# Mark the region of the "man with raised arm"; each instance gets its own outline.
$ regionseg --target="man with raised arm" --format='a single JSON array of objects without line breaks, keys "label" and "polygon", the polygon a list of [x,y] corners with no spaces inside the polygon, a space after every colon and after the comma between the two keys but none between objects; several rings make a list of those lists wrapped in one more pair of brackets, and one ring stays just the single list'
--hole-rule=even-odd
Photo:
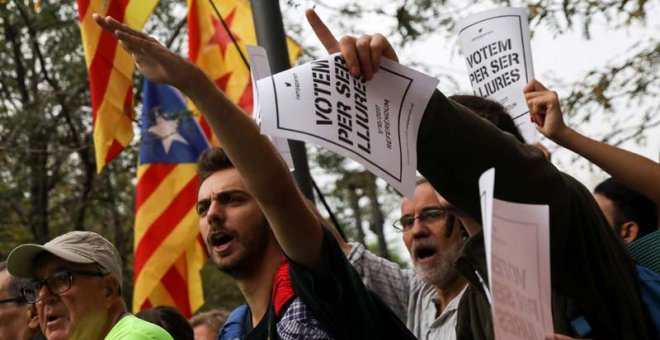
[{"label": "man with raised arm", "polygon": [[224,150],[210,149],[201,156],[198,166],[200,181],[197,208],[202,233],[216,265],[235,279],[249,306],[245,338],[254,339],[272,338],[295,339],[352,339],[413,338],[403,324],[377,299],[369,294],[331,236],[307,207],[284,162],[268,139],[260,134],[257,125],[236,106],[195,66],[168,50],[146,34],[133,30],[111,18],[95,15],[94,19],[102,27],[114,35],[135,60],[139,71],[152,81],[172,85],[191,98],[210,124]]},{"label": "man with raised arm", "polygon": [[644,301],[656,326],[660,331],[660,253],[658,249],[660,242],[660,230],[658,230],[658,203],[660,203],[660,164],[631,152],[589,138],[572,129],[565,124],[557,93],[549,90],[538,81],[532,80],[524,89],[532,119],[537,122],[539,132],[548,138],[586,158],[613,176],[598,184],[594,190],[594,197],[609,224],[624,243],[637,264],[638,276]]},{"label": "man with raised arm", "polygon": [[540,133],[562,146],[577,153],[598,166],[622,183],[653,200],[656,205],[660,205],[660,164],[637,154],[595,140],[581,134],[565,124],[557,93],[548,89],[538,81],[532,80],[525,86],[524,91],[532,120],[536,122]]},{"label": "man with raised arm", "polygon": [[[601,339],[657,339],[647,311],[641,303],[640,291],[633,262],[611,229],[589,191],[573,178],[559,171],[537,150],[516,141],[513,136],[505,134],[464,107],[448,99],[437,90],[432,97],[422,119],[417,141],[418,169],[441,195],[458,209],[477,221],[481,221],[478,180],[482,173],[492,167],[496,168],[495,197],[506,201],[548,205],[550,209],[550,236],[553,297],[553,319],[556,332],[573,336]],[[487,276],[482,232],[468,227],[472,236],[466,243],[456,264],[457,268],[471,283],[459,306],[457,332],[458,339],[493,339],[489,304],[484,289]],[[308,12],[308,19],[318,37],[329,52],[342,52],[352,76],[362,76],[369,80],[378,69],[381,55],[397,61],[391,45],[380,35],[364,35],[358,38],[344,36],[339,42],[319,19]]]}]

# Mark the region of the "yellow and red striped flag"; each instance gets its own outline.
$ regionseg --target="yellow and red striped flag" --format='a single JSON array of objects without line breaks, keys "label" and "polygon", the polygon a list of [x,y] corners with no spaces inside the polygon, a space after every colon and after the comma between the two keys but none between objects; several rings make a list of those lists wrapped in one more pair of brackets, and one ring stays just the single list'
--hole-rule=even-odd
[{"label": "yellow and red striped flag", "polygon": [[142,137],[136,195],[133,310],[137,311],[146,308],[163,305],[176,306],[186,317],[190,317],[204,302],[200,272],[207,258],[206,248],[199,232],[197,215],[195,211],[198,183],[195,166],[200,154],[208,147],[207,139],[185,103],[185,99],[174,89],[165,85],[157,85],[145,79],[143,91]]},{"label": "yellow and red striped flag", "polygon": [[98,172],[130,143],[133,137],[132,121],[133,117],[133,95],[132,76],[135,66],[133,61],[126,51],[120,47],[117,40],[108,32],[102,29],[94,23],[92,16],[95,12],[104,16],[109,15],[135,29],[141,29],[159,0],[77,0],[81,31],[86,63],[88,69],[93,117],[93,133],[97,168]]},{"label": "yellow and red striped flag", "polygon": [[[191,135],[191,131],[198,131],[207,140],[215,140],[209,126],[189,102],[196,119],[182,118],[179,113],[185,111],[180,104],[165,103],[178,96],[164,94],[161,87],[157,90],[149,89],[153,84],[145,82],[143,110],[143,129],[136,200],[134,297],[133,304],[134,311],[159,305],[176,305],[187,317],[203,304],[203,298],[200,271],[207,257],[205,246],[199,232],[195,206],[198,186],[193,159],[198,157],[197,151],[185,151],[187,147],[199,144],[199,136]],[[244,0],[214,1],[222,16],[222,20],[215,14],[209,0],[188,0],[189,58],[207,74],[225,94],[248,114],[252,112],[252,90],[249,71],[222,22],[227,25],[242,52],[246,56],[245,44],[257,44],[250,7]],[[301,49],[289,39],[288,46],[291,56],[298,57]],[[154,99],[154,93],[159,93],[158,100]]]},{"label": "yellow and red striped flag", "polygon": [[[188,0],[189,60],[199,66],[231,100],[244,110],[248,115],[252,115],[253,101],[253,93],[249,69],[242,57],[241,53],[247,58],[246,44],[256,45],[257,41],[253,21],[252,11],[248,2],[244,0]],[[301,52],[300,47],[291,39],[287,37],[287,44],[291,64],[295,61]],[[210,128],[201,115],[197,114],[201,127],[214,145],[219,145],[212,135]],[[218,17],[214,11],[210,1],[214,3],[223,18]],[[225,28],[225,24],[231,30],[231,36]],[[232,35],[237,45],[232,40]],[[240,53],[236,46],[240,47]]]}]

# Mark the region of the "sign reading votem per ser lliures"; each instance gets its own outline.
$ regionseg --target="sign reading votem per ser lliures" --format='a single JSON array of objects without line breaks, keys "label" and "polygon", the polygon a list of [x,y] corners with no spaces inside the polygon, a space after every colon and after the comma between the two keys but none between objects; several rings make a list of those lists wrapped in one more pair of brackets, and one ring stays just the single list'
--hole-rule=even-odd
[{"label": "sign reading votem per ser lliures", "polygon": [[530,143],[538,140],[536,129],[530,120],[529,112],[523,92],[524,85],[534,78],[529,29],[526,8],[499,8],[478,13],[467,17],[458,22],[458,35],[473,91],[476,95],[494,100],[502,104],[507,110],[525,138]]},{"label": "sign reading votem per ser lliures", "polygon": [[[358,162],[375,174],[385,180],[408,198],[413,196],[417,159],[416,148],[418,128],[424,111],[437,84],[438,80],[384,58],[374,78],[368,82],[351,76],[341,54],[334,54],[256,81],[256,87],[258,115],[262,134],[314,143]],[[251,48],[248,52],[254,68],[264,68],[254,63],[263,63],[265,51]]]}]

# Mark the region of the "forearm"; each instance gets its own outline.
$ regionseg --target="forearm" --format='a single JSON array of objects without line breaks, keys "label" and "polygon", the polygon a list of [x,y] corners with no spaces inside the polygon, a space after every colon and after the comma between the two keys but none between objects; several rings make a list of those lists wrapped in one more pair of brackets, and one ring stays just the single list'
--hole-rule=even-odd
[{"label": "forearm", "polygon": [[409,302],[411,291],[411,270],[401,269],[399,265],[385,259],[381,258],[370,252],[362,245],[353,242],[352,246],[347,244],[349,251],[347,255],[349,261],[360,277],[365,286],[381,298],[385,303],[403,322],[407,322],[407,309]]},{"label": "forearm", "polygon": [[151,81],[169,84],[179,89],[192,100],[208,121],[213,131],[237,170],[249,192],[261,207],[281,247],[288,256],[304,265],[312,267],[320,262],[322,239],[322,230],[320,224],[306,206],[286,166],[275,148],[266,137],[261,135],[256,124],[225,96],[205,75],[199,68],[167,49],[151,37],[127,26],[110,17],[103,17],[94,13],[94,19],[97,24],[120,40],[122,46],[134,59],[140,72]]},{"label": "forearm", "polygon": [[631,188],[643,194],[653,200],[656,204],[660,204],[660,166],[658,163],[634,153],[595,140],[581,134],[570,128],[567,127],[553,140],[560,145],[575,152],[601,168],[612,176]]},{"label": "forearm", "polygon": [[504,133],[492,124],[473,113],[461,105],[448,99],[437,90],[433,95],[425,112],[420,127],[417,144],[418,156],[418,169],[431,183],[438,192],[453,205],[477,221],[481,221],[481,215],[478,179],[485,170],[494,167],[496,175],[495,194],[497,198],[509,201],[536,204],[548,204],[559,197],[563,184],[562,175],[544,157],[541,152],[531,146],[520,143],[512,135]]},{"label": "forearm", "polygon": [[482,173],[491,168],[495,168],[494,197],[505,201],[550,206],[550,240],[553,261],[563,260],[564,249],[571,236],[570,221],[572,216],[571,197],[576,191],[573,181],[559,171],[535,147],[518,142],[511,134],[502,132],[494,125],[436,91],[431,99],[422,119],[417,141],[418,159],[418,168],[421,174],[426,177],[438,193],[459,210],[481,224],[480,195],[478,181]]},{"label": "forearm", "polygon": [[267,218],[278,241],[283,250],[290,258],[304,266],[313,267],[319,263],[322,235],[320,224],[306,206],[286,165],[273,145],[265,136],[261,135],[256,123],[222,93],[216,87],[201,71],[195,68],[191,73],[186,75],[187,79],[180,88],[195,104],[207,120],[218,140],[238,171],[249,192],[258,202]]},{"label": "forearm", "polygon": [[222,147],[238,170],[244,182],[249,189],[251,194],[263,205],[273,200],[274,192],[272,188],[273,184],[281,183],[280,187],[286,187],[292,184],[288,171],[272,144],[258,130],[258,126],[221,92],[216,87],[206,76],[196,69],[198,73],[190,76],[189,85],[181,89],[194,103],[207,120]]}]

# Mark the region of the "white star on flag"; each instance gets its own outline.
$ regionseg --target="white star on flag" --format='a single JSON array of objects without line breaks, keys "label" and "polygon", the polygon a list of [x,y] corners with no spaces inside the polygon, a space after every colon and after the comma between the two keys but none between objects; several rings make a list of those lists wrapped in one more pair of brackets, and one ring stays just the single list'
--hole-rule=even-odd
[{"label": "white star on flag", "polygon": [[188,143],[177,131],[178,122],[175,120],[168,120],[162,117],[159,113],[158,107],[154,109],[157,124],[152,125],[147,131],[155,135],[160,139],[163,144],[164,149],[166,154],[168,153],[174,141],[177,141],[187,145]]}]

